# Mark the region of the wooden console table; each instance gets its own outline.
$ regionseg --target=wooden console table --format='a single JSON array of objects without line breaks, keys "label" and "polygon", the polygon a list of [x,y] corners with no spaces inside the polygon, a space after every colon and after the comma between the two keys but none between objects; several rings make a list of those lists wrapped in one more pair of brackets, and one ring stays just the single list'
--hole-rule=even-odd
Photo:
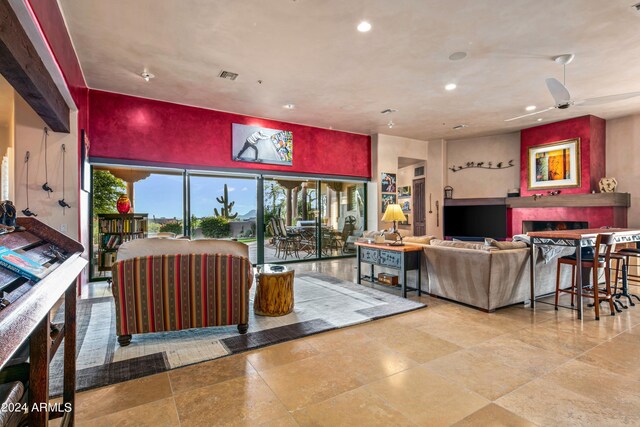
[{"label": "wooden console table", "polygon": [[[80,257],[83,250],[82,245],[33,218],[17,218],[18,224],[27,230],[0,235],[0,245],[22,253],[41,264],[48,266],[49,274],[37,283],[28,280],[4,268],[0,268],[0,289],[4,294],[6,307],[0,309],[0,374],[8,376],[5,380],[28,382],[28,425],[33,427],[46,426],[49,420],[62,417],[61,425],[66,426],[74,425],[76,340],[76,282],[87,261]],[[64,342],[64,368],[63,403],[58,411],[49,405],[49,364],[61,342]],[[56,325],[57,331],[51,333],[50,314],[64,295],[64,324]],[[26,373],[27,378],[17,377],[11,371],[11,367],[20,367],[20,376]],[[21,353],[28,344],[28,361],[21,356],[16,361],[16,356]]]},{"label": "wooden console table", "polygon": [[[594,247],[597,235],[614,233],[614,239],[615,243],[627,243],[640,242],[640,229],[606,228],[601,229],[586,229],[531,232],[527,233],[531,240],[530,251],[530,287],[531,309],[535,308],[535,281],[536,245],[542,245],[576,247],[576,265],[582,265],[582,247]],[[576,289],[578,319],[583,318],[582,290],[582,286],[578,285]],[[582,268],[576,268],[576,283],[582,285]]]},{"label": "wooden console table", "polygon": [[[357,283],[361,284],[362,279],[376,284],[380,283],[374,275],[374,267],[377,266],[399,270],[401,280],[400,284],[402,295],[406,299],[408,290],[416,291],[419,297],[421,294],[421,270],[420,266],[421,254],[423,250],[421,246],[406,244],[402,246],[392,246],[388,244],[379,244],[356,242],[357,252]],[[407,286],[407,271],[417,270],[417,287],[411,287]],[[362,276],[361,265],[362,262],[370,264],[370,276]]]}]

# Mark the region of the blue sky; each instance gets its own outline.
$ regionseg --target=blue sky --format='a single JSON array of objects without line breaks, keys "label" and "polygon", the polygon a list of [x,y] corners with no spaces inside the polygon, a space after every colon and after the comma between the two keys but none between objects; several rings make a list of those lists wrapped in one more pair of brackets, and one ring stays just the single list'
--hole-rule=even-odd
[{"label": "blue sky", "polygon": [[[229,200],[235,202],[232,212],[242,215],[253,209],[256,209],[256,179],[246,179],[192,176],[190,181],[191,189],[191,212],[198,217],[209,216],[213,215],[213,209],[222,207],[215,198],[223,195],[223,187],[226,182],[228,186]],[[154,216],[181,219],[183,214],[182,209],[182,175],[171,175],[153,174],[147,178],[135,183],[135,211],[139,213],[148,213],[150,218]]]}]

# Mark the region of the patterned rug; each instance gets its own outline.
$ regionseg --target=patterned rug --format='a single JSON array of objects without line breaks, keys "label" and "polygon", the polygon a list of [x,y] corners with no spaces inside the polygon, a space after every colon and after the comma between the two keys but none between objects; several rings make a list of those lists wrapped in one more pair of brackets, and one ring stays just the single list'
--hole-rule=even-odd
[{"label": "patterned rug", "polygon": [[[402,298],[397,295],[348,282],[320,273],[303,273],[295,276],[294,293],[295,307],[293,312],[285,316],[277,317],[256,316],[253,312],[254,285],[251,291],[249,330],[245,335],[238,334],[236,326],[203,328],[172,332],[134,335],[131,344],[126,347],[118,346],[115,332],[115,314],[113,297],[105,297],[78,301],[77,324],[77,390],[85,390],[117,383],[169,370],[306,336],[426,307],[425,304]],[[62,391],[62,374],[63,354],[61,345],[52,362],[50,384],[51,396],[59,396]]]}]

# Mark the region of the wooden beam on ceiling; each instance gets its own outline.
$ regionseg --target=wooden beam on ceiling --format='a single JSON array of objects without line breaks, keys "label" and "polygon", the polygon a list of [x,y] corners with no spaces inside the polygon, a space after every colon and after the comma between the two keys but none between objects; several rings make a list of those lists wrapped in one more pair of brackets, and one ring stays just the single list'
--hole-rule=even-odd
[{"label": "wooden beam on ceiling", "polygon": [[53,131],[70,133],[70,110],[37,52],[21,25],[8,0],[0,0],[0,72],[9,83],[34,110]]}]

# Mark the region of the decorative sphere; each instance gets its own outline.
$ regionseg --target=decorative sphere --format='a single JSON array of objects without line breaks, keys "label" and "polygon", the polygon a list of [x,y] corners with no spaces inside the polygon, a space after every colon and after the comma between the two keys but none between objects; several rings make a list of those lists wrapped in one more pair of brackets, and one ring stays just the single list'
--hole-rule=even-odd
[{"label": "decorative sphere", "polygon": [[116,207],[119,213],[124,214],[129,213],[131,206],[130,200],[126,194],[121,194],[118,200],[117,199],[117,203]]},{"label": "decorative sphere", "polygon": [[617,185],[617,180],[613,177],[603,177],[599,182],[599,186],[600,192],[605,193],[611,193],[616,191]]}]

